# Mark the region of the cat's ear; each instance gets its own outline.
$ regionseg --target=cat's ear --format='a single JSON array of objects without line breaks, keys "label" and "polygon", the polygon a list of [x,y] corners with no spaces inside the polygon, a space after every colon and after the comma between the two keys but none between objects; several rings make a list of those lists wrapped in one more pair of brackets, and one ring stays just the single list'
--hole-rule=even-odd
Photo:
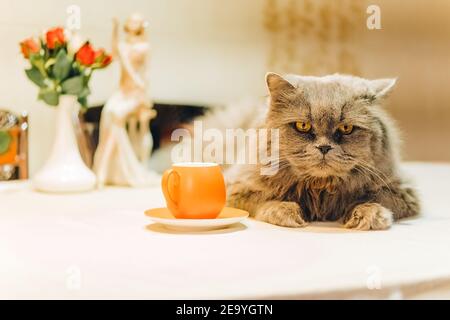
[{"label": "cat's ear", "polygon": [[268,89],[272,98],[272,99],[276,100],[280,95],[281,94],[296,90],[296,88],[288,81],[281,76],[275,73],[270,72],[272,73],[267,73],[266,77],[266,81]]},{"label": "cat's ear", "polygon": [[393,79],[381,79],[370,81],[370,88],[373,94],[373,96],[374,100],[378,100],[384,98],[389,95],[390,92],[392,91],[396,84],[397,80],[396,78],[391,78]]}]

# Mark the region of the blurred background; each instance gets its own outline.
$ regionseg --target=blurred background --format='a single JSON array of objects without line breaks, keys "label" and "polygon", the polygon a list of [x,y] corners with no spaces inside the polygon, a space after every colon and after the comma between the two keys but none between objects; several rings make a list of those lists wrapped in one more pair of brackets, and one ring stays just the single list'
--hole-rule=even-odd
[{"label": "blurred background", "polygon": [[[0,108],[18,112],[27,111],[30,116],[30,170],[32,174],[42,165],[48,154],[53,138],[54,110],[36,101],[37,89],[23,74],[26,63],[20,54],[18,42],[53,26],[65,25],[68,6],[75,4],[81,8],[82,27],[81,32],[97,44],[110,50],[112,18],[117,16],[122,22],[130,13],[139,12],[149,20],[152,51],[150,74],[152,96],[159,103],[208,106],[224,104],[248,97],[261,97],[266,95],[264,76],[267,71],[316,75],[339,72],[353,74],[369,78],[399,77],[398,86],[387,107],[400,126],[405,143],[403,153],[406,160],[439,162],[450,161],[450,0],[382,0],[374,1],[344,0],[340,1],[326,0],[164,0],[91,1],[85,0],[1,0],[0,5],[0,38],[2,42],[0,53]],[[93,79],[91,105],[103,104],[118,85],[119,67],[115,64],[111,68],[97,73]],[[382,30],[367,30],[367,7],[375,3],[381,8]]]}]

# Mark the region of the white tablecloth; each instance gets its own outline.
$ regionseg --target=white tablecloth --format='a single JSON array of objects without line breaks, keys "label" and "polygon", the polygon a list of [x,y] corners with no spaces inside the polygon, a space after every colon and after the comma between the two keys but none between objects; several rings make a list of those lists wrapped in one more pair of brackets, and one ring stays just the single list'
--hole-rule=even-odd
[{"label": "white tablecloth", "polygon": [[33,192],[27,183],[0,183],[0,298],[78,299],[85,298],[189,299],[236,298],[393,298],[450,297],[450,165],[408,164],[405,168],[414,178],[421,192],[424,204],[423,217],[398,223],[390,231],[376,232],[357,232],[345,230],[335,224],[315,224],[305,229],[286,229],[250,220],[227,230],[211,232],[206,234],[187,234],[172,232],[152,223],[144,215],[145,209],[164,206],[164,201],[159,189],[133,189],[111,188],[86,194],[68,195],[52,195]]}]

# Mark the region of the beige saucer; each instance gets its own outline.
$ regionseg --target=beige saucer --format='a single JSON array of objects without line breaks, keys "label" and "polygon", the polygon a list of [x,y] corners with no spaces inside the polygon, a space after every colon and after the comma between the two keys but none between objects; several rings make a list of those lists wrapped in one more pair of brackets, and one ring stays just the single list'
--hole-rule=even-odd
[{"label": "beige saucer", "polygon": [[164,225],[166,228],[178,231],[207,231],[221,229],[240,222],[249,217],[249,213],[245,211],[228,207],[223,209],[223,210],[217,219],[176,219],[167,208],[152,209],[145,212],[146,215],[155,222]]}]

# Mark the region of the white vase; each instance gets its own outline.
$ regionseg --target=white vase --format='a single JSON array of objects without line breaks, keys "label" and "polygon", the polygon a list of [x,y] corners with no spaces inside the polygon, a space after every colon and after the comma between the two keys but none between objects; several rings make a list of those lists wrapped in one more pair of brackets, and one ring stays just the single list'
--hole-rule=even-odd
[{"label": "white vase", "polygon": [[95,188],[96,182],[96,177],[92,171],[87,167],[81,157],[78,146],[75,133],[74,120],[78,121],[78,114],[80,106],[75,96],[64,95],[60,97],[60,102],[57,108],[56,127],[53,145],[51,154],[44,166],[35,176],[33,180],[33,185],[38,191],[54,193],[72,193],[89,191]]}]

